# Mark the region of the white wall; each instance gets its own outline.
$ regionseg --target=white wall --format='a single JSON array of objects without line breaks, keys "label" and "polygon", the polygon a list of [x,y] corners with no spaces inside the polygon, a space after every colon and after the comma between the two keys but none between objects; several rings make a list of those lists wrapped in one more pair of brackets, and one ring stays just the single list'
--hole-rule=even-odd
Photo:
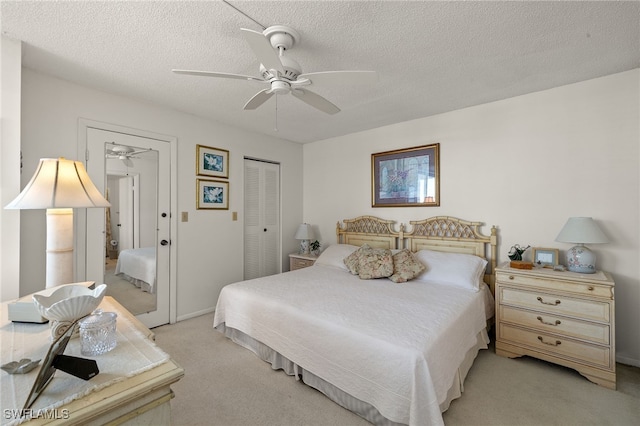
[{"label": "white wall", "polygon": [[20,41],[14,40],[1,36],[0,41],[0,178],[1,185],[0,190],[0,301],[12,300],[20,296],[16,284],[19,280],[19,270],[17,266],[19,262],[20,233],[20,212],[15,210],[4,210],[4,206],[13,200],[20,192],[20,145],[21,65],[22,45]]},{"label": "white wall", "polygon": [[[297,241],[292,238],[302,217],[302,145],[244,131],[155,105],[90,89],[28,70],[23,68],[22,111],[22,147],[24,155],[23,187],[41,158],[62,156],[72,159],[76,158],[78,143],[78,120],[82,118],[178,137],[178,211],[188,213],[190,221],[178,223],[178,241],[173,242],[177,256],[177,315],[179,320],[212,310],[222,286],[242,279],[243,269],[243,157],[247,156],[280,162],[282,183],[281,192],[283,266],[288,264],[286,254],[296,250]],[[230,211],[196,210],[196,187],[195,156],[197,143],[230,150]],[[45,220],[44,211],[22,211],[20,294],[26,294],[40,289],[44,286]],[[238,221],[232,222],[233,211],[238,212]]]},{"label": "white wall", "polygon": [[[361,215],[372,215],[404,223],[439,215],[449,215],[468,220],[485,222],[484,232],[488,234],[491,224],[499,227],[499,262],[505,261],[510,247],[514,244],[561,248],[561,260],[570,245],[554,242],[555,238],[569,216],[592,216],[611,240],[609,244],[592,246],[598,257],[598,268],[612,272],[615,280],[617,356],[619,361],[640,366],[640,152],[640,90],[639,86],[640,70],[631,71],[501,101],[304,145],[304,194],[314,194],[304,198],[304,221],[316,225],[324,246],[335,242],[336,221]],[[441,207],[371,208],[371,153],[429,144],[440,142]]]}]

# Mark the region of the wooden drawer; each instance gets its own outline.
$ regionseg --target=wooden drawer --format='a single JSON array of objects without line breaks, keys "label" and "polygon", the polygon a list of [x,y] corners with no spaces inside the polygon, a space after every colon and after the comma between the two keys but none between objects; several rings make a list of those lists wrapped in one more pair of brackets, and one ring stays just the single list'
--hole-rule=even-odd
[{"label": "wooden drawer", "polygon": [[613,299],[613,291],[611,286],[606,284],[600,285],[590,282],[582,282],[578,280],[557,279],[549,276],[550,272],[546,273],[544,277],[539,276],[534,273],[526,274],[520,274],[501,271],[496,271],[496,281],[502,284],[508,285],[512,284],[548,289],[554,292],[558,291],[570,293],[581,296],[605,298],[609,299]]},{"label": "wooden drawer", "polygon": [[611,317],[610,310],[610,304],[605,301],[600,301],[577,299],[569,297],[546,293],[541,291],[526,291],[514,288],[506,287],[499,284],[498,290],[499,303],[504,304],[531,309],[537,311],[560,315],[579,317],[580,319],[584,319],[608,323]]},{"label": "wooden drawer", "polygon": [[610,344],[610,328],[608,325],[584,321],[548,314],[518,309],[506,306],[502,306],[499,311],[500,321],[508,322],[532,328],[537,330],[560,334],[566,336],[589,341],[601,344]]},{"label": "wooden drawer", "polygon": [[316,262],[313,260],[297,258],[291,258],[290,261],[290,269],[292,270],[299,269],[311,266]]},{"label": "wooden drawer", "polygon": [[510,342],[531,348],[535,350],[584,362],[600,367],[607,368],[611,368],[611,351],[609,347],[593,345],[576,341],[552,334],[538,332],[534,330],[522,329],[501,322],[498,329],[499,339],[508,343]]}]

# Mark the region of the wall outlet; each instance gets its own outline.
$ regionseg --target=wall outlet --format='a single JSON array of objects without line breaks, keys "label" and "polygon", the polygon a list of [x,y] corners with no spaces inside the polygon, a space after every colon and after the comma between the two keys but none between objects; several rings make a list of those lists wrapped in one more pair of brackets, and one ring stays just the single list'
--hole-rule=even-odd
[{"label": "wall outlet", "polygon": [[188,222],[188,212],[184,211],[186,212],[181,212],[181,221],[184,222]]}]

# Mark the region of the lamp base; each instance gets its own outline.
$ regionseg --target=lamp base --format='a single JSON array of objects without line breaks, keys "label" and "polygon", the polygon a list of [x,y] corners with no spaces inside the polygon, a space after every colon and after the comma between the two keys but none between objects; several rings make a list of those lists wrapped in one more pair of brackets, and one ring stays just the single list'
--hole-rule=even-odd
[{"label": "lamp base", "polygon": [[569,271],[588,274],[595,273],[596,269],[595,265],[596,257],[594,253],[584,245],[580,244],[568,250],[566,254],[567,266]]},{"label": "lamp base", "polygon": [[300,253],[298,254],[306,254],[306,255],[310,254],[310,244],[309,240],[301,240],[300,245]]}]

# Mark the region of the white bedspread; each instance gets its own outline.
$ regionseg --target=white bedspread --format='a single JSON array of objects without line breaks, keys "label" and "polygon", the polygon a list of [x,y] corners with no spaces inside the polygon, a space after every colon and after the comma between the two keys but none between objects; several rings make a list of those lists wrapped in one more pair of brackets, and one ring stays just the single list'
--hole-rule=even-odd
[{"label": "white bedspread", "polygon": [[129,278],[144,282],[131,281],[140,287],[144,290],[154,294],[156,279],[156,256],[155,247],[148,247],[146,248],[128,249],[124,250],[119,253],[116,267],[115,274],[124,274]]},{"label": "white bedspread", "polygon": [[221,292],[215,313],[214,326],[224,323],[243,332],[267,345],[300,366],[355,397],[376,407],[384,417],[396,422],[412,425],[443,424],[440,406],[466,353],[476,342],[476,336],[486,325],[483,292],[474,292],[456,287],[420,282],[396,284],[386,279],[362,280],[338,268],[316,265],[311,267],[273,276],[227,285]]}]

